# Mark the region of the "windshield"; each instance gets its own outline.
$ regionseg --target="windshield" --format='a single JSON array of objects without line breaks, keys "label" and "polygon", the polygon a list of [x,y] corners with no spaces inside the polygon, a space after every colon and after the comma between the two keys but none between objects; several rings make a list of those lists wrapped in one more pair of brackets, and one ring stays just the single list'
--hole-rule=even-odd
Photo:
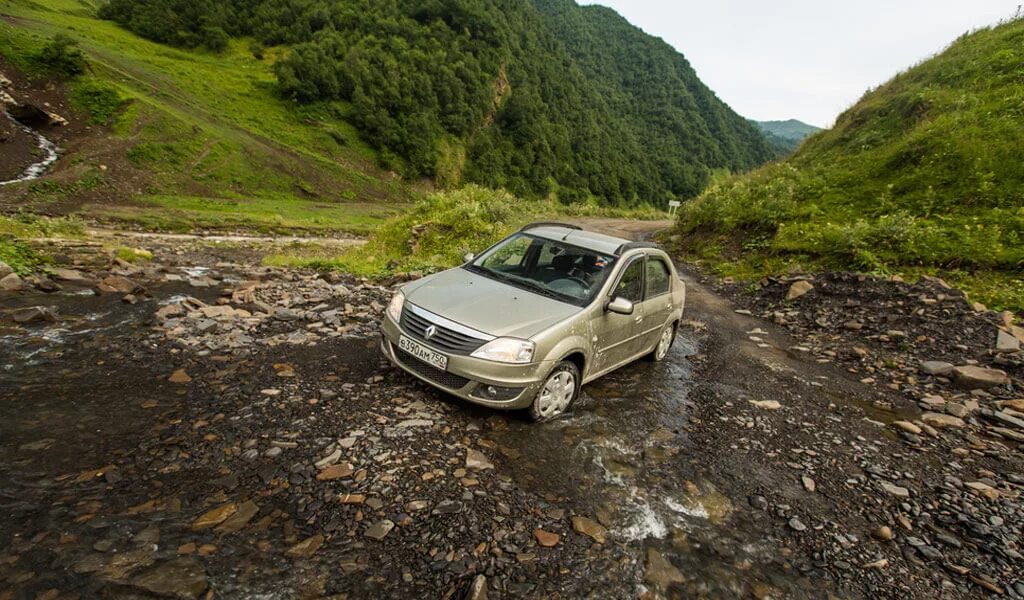
[{"label": "windshield", "polygon": [[586,306],[602,287],[616,260],[615,256],[601,254],[576,246],[519,233],[508,238],[479,257],[466,267],[470,270],[536,293],[579,306]]}]

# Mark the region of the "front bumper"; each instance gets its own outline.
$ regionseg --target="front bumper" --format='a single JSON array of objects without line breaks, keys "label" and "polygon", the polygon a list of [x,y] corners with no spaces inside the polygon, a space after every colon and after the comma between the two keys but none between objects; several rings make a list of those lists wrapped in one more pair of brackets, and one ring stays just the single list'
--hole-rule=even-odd
[{"label": "front bumper", "polygon": [[[446,392],[470,402],[493,408],[509,410],[526,408],[531,404],[545,377],[553,365],[549,360],[524,365],[504,364],[471,357],[452,354],[433,348],[448,357],[448,367],[445,373],[431,366],[423,367],[425,363],[417,364],[417,359],[400,353],[398,342],[402,333],[399,325],[389,316],[385,316],[382,326],[381,351],[393,364],[420,380]],[[502,388],[520,388],[520,392],[507,400],[489,400],[479,396],[479,391],[487,386],[494,386]],[[415,340],[429,347],[429,343]]]}]

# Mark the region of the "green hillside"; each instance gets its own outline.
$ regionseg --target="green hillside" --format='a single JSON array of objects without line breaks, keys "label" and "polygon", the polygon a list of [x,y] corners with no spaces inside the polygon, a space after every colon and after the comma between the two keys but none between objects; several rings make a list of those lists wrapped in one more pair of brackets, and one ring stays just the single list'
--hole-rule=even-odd
[{"label": "green hillside", "polygon": [[785,156],[795,151],[806,138],[822,129],[795,119],[776,121],[752,121],[762,132],[780,156]]},{"label": "green hillside", "polygon": [[[166,229],[254,227],[267,230],[292,229],[367,231],[396,211],[395,205],[410,201],[410,189],[376,166],[376,152],[362,140],[357,130],[343,118],[349,107],[340,102],[300,108],[276,94],[272,54],[257,60],[243,41],[232,41],[219,53],[180,50],[148,41],[111,22],[98,19],[92,4],[75,0],[51,0],[44,4],[21,0],[0,0],[0,70],[22,73],[28,91],[64,90],[70,105],[58,109],[73,121],[67,131],[57,131],[66,154],[55,171],[38,181],[0,189],[0,208],[78,215],[104,220],[134,221],[148,227]],[[88,59],[87,72],[64,82],[39,67],[35,58],[56,33],[71,37]],[[103,97],[114,102],[104,107],[96,103]]]},{"label": "green hillside", "polygon": [[746,175],[726,179],[683,207],[678,226],[687,247],[709,259],[726,262],[722,270],[749,274],[780,271],[798,264],[805,267],[826,266],[884,272],[936,272],[965,285],[997,306],[1024,308],[1024,97],[1024,19],[964,35],[939,55],[912,68],[871,92],[838,118],[835,128],[808,139],[792,158]]},{"label": "green hillside", "polygon": [[445,188],[469,182],[504,188],[525,197],[555,197],[564,202],[587,201],[620,206],[648,204],[699,194],[715,170],[748,170],[773,156],[765,138],[703,86],[685,59],[666,44],[642,33],[609,9],[579,6],[571,0],[334,0],[111,0],[99,14],[152,40],[210,55],[244,46],[274,64],[274,90],[282,97],[294,100],[295,114],[333,112],[356,128],[383,168],[395,170],[409,178],[429,177]]}]

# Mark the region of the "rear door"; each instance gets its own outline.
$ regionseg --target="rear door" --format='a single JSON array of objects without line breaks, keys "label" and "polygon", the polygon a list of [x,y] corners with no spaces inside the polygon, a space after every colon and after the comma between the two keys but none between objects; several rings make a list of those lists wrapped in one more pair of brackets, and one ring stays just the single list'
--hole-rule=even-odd
[{"label": "rear door", "polygon": [[594,369],[595,373],[614,367],[631,358],[640,351],[639,335],[644,318],[643,310],[644,272],[644,263],[643,256],[637,256],[624,266],[618,279],[612,287],[612,292],[604,301],[609,301],[617,296],[633,301],[635,306],[633,315],[623,315],[606,311],[600,312],[593,321],[593,330],[597,340],[595,346],[597,350]]},{"label": "rear door", "polygon": [[672,270],[662,257],[656,254],[647,255],[645,267],[645,291],[643,303],[644,310],[638,351],[652,348],[658,341],[662,330],[673,310],[672,297]]}]

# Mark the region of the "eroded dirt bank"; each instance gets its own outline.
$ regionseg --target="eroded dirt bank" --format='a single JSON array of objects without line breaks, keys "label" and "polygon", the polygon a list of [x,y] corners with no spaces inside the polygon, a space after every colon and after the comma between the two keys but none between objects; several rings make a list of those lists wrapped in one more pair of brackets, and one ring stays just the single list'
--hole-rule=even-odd
[{"label": "eroded dirt bank", "polygon": [[[61,278],[0,296],[0,511],[0,598],[145,597],[640,597],[973,597],[997,591],[1020,598],[1021,451],[1013,437],[1015,413],[1021,374],[1014,353],[989,354],[985,335],[965,336],[941,359],[1003,368],[1011,379],[980,394],[956,388],[947,376],[924,376],[894,335],[862,343],[869,359],[854,367],[840,351],[847,341],[810,335],[815,294],[784,304],[789,318],[774,318],[790,281],[732,301],[691,279],[687,318],[669,362],[631,365],[587,387],[572,416],[537,426],[512,415],[477,409],[425,388],[379,360],[375,328],[391,290],[345,277],[258,268],[258,252],[191,240],[153,241],[154,262],[142,267],[114,263],[91,245],[68,248]],[[967,411],[958,420],[925,418],[919,404],[927,394],[933,415]],[[896,390],[877,371],[876,363],[902,374]],[[991,314],[976,327],[999,325]]]}]

